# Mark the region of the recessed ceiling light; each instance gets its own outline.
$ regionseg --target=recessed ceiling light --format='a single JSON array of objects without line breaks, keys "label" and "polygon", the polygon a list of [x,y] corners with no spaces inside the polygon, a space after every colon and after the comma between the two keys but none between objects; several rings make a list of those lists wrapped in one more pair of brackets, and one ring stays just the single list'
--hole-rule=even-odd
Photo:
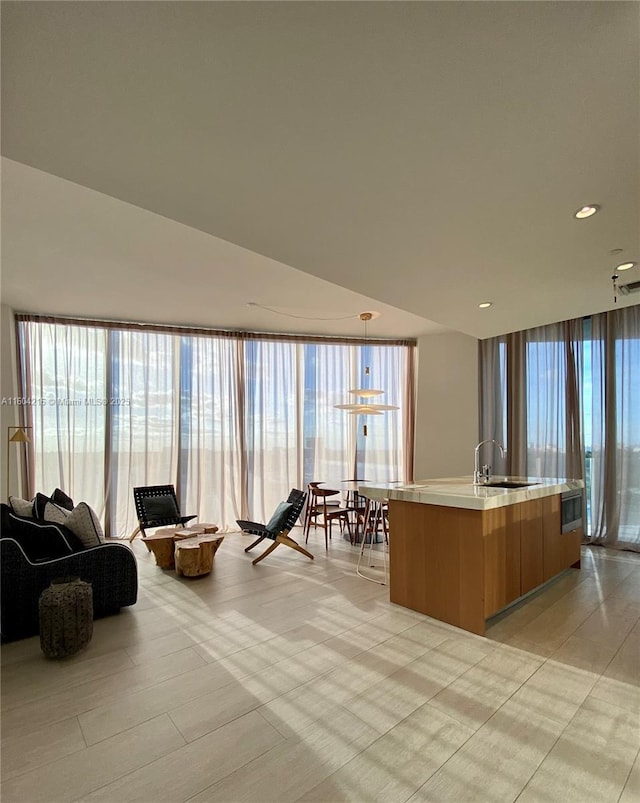
[{"label": "recessed ceiling light", "polygon": [[478,308],[484,309],[488,308],[492,306],[492,302],[483,302],[478,305],[480,307]]},{"label": "recessed ceiling light", "polygon": [[615,271],[623,271],[628,270],[632,268],[636,265],[636,263],[632,261],[628,261],[620,264],[616,267]]},{"label": "recessed ceiling light", "polygon": [[583,206],[574,213],[574,217],[577,219],[584,219],[592,216],[596,214],[600,209],[599,205],[593,204]]}]

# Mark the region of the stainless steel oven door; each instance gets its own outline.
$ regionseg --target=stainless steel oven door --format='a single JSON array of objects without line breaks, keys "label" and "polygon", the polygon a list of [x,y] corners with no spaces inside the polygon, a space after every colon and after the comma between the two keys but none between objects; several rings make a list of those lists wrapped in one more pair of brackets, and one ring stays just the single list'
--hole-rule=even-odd
[{"label": "stainless steel oven door", "polygon": [[583,491],[580,489],[562,493],[561,501],[561,531],[564,533],[573,531],[583,526]]}]

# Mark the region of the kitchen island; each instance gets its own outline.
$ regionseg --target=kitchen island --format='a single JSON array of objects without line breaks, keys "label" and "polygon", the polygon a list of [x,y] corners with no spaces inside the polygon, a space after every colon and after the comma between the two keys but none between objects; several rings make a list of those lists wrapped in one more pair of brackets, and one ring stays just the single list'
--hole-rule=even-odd
[{"label": "kitchen island", "polygon": [[428,480],[409,484],[361,484],[358,493],[373,500],[389,500],[390,598],[392,602],[484,636],[486,619],[570,567],[579,568],[582,526],[562,533],[561,516],[562,494],[584,488],[583,480],[520,478],[492,478],[515,487],[499,487],[473,484],[471,476]]}]

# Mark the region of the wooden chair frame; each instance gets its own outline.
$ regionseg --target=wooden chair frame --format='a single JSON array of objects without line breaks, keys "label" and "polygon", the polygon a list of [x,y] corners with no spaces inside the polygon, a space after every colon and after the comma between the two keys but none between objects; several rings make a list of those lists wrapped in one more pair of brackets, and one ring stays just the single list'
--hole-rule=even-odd
[{"label": "wooden chair frame", "polygon": [[342,527],[346,525],[351,545],[354,541],[351,526],[350,515],[357,516],[357,508],[349,506],[345,507],[338,507],[327,503],[327,498],[340,494],[339,490],[319,488],[319,483],[314,482],[308,484],[309,492],[309,498],[306,511],[304,528],[305,542],[307,544],[311,524],[317,527],[319,518],[323,519],[319,526],[323,527],[325,538],[325,549],[328,550],[328,541],[332,536],[332,520],[338,520]]},{"label": "wooden chair frame", "polygon": [[258,535],[258,538],[244,550],[248,552],[264,540],[269,538],[272,542],[265,551],[252,561],[253,566],[257,564],[272,552],[281,544],[288,546],[313,560],[314,556],[288,535],[296,523],[302,511],[306,498],[306,493],[297,489],[292,489],[286,501],[293,504],[281,528],[277,533],[267,529],[266,525],[256,522],[241,520],[237,520],[237,524],[244,533]]}]

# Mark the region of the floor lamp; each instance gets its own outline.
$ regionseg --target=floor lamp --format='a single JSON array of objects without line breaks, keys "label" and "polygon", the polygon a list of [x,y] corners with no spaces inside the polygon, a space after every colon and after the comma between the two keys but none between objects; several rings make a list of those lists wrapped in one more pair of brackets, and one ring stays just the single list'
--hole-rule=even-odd
[{"label": "floor lamp", "polygon": [[[7,487],[6,500],[8,503],[10,488],[10,443],[31,443],[31,439],[27,431],[33,428],[29,426],[24,427],[16,426],[9,426],[7,429],[7,452],[6,465]],[[12,436],[11,434],[11,430],[15,430]]]}]

